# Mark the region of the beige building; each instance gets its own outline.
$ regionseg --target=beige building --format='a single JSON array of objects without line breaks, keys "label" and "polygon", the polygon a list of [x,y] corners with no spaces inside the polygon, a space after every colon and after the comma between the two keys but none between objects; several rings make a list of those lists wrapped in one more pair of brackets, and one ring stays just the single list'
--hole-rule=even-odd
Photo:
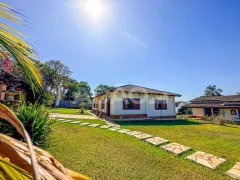
[{"label": "beige building", "polygon": [[223,114],[227,119],[232,120],[240,120],[240,95],[232,95],[230,96],[221,96],[205,97],[201,97],[194,99],[190,101],[190,104],[186,105],[184,106],[193,109],[193,116],[199,117],[210,116],[214,115]]},{"label": "beige building", "polygon": [[169,92],[161,91],[139,86],[131,85],[127,85],[123,86],[117,87],[108,91],[93,98],[93,104],[92,109],[94,113],[100,116],[109,116],[110,118],[117,119],[143,118],[152,118],[161,119],[176,118],[175,105],[175,98],[176,96],[180,97],[181,95]]}]

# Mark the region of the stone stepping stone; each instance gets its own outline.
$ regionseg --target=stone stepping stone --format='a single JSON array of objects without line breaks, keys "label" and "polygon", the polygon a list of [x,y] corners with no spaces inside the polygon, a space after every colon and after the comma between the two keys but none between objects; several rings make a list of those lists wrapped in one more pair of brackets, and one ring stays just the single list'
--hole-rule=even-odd
[{"label": "stone stepping stone", "polygon": [[145,140],[145,141],[153,145],[158,146],[164,143],[170,142],[168,140],[158,137],[153,137],[151,138]]},{"label": "stone stepping stone", "polygon": [[240,162],[237,162],[226,174],[231,177],[237,179],[239,179],[240,180]]},{"label": "stone stepping stone", "polygon": [[132,135],[138,139],[142,140],[147,139],[153,137],[153,136],[149,134],[143,134],[145,133],[142,134]]},{"label": "stone stepping stone", "polygon": [[142,132],[136,131],[130,131],[125,133],[125,134],[132,136],[140,134],[144,134]]},{"label": "stone stepping stone", "polygon": [[227,160],[218,157],[211,154],[206,153],[204,152],[199,151],[195,152],[195,153],[191,155],[186,157],[188,159],[207,167],[213,169],[217,168],[220,164],[224,163]]},{"label": "stone stepping stone", "polygon": [[109,130],[114,131],[116,131],[120,129],[121,128],[115,127],[111,127],[113,128],[109,128]]},{"label": "stone stepping stone", "polygon": [[86,126],[92,123],[84,122],[86,123],[80,123],[81,125]]},{"label": "stone stepping stone", "polygon": [[123,133],[129,132],[131,130],[125,129],[121,129],[119,130],[118,131],[118,132]]},{"label": "stone stepping stone", "polygon": [[160,147],[163,149],[167,151],[176,155],[179,155],[191,149],[192,148],[176,143],[172,143],[168,144]]},{"label": "stone stepping stone", "polygon": [[91,127],[97,127],[101,125],[99,124],[91,124],[87,126]]},{"label": "stone stepping stone", "polygon": [[73,124],[78,124],[82,122],[80,121],[76,121],[72,122],[69,123]]},{"label": "stone stepping stone", "polygon": [[103,125],[98,128],[107,129],[113,127],[108,125],[107,125]]}]

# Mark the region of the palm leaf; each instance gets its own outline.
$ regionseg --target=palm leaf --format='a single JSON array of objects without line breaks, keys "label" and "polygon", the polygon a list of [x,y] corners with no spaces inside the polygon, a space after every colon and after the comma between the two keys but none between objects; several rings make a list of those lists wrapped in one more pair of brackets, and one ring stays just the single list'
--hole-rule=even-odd
[{"label": "palm leaf", "polygon": [[28,180],[32,179],[32,176],[26,171],[11,163],[10,163],[9,159],[5,158],[2,158],[0,155],[0,179],[4,179],[21,180]]},{"label": "palm leaf", "polygon": [[[36,59],[37,55],[32,47],[19,36],[27,37],[13,28],[2,23],[0,23],[0,44],[2,49],[1,56],[6,56],[3,51],[7,51],[18,63],[18,64],[23,70],[30,85],[31,85],[33,92],[38,91],[36,92],[41,92],[42,90],[42,77],[40,71],[38,67],[31,59]],[[2,17],[18,24],[22,24],[22,18],[20,18],[12,13],[7,11],[14,11],[13,8],[5,4],[1,3],[0,4],[0,13],[0,17]]]}]

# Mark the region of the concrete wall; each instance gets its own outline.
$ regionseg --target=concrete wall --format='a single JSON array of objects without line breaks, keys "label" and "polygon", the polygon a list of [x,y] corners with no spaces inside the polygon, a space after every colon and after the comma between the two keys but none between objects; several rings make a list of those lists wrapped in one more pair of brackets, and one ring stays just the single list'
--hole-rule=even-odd
[{"label": "concrete wall", "polygon": [[203,116],[205,116],[204,112],[204,108],[192,108],[193,112],[193,116],[205,117]]},{"label": "concrete wall", "polygon": [[[126,114],[147,114],[147,117],[158,116],[174,116],[176,115],[175,110],[175,99],[173,96],[159,95],[140,94],[134,93],[117,92],[113,92],[112,97],[113,102],[111,103],[115,105],[113,105],[111,114],[117,115]],[[140,100],[140,109],[138,110],[124,110],[123,107],[123,98],[139,98]],[[167,102],[167,109],[165,110],[155,110],[155,100],[166,100]]]},{"label": "concrete wall", "polygon": [[[236,108],[232,108],[230,109],[220,109],[220,114],[223,114],[227,119],[232,120],[237,120],[235,119],[239,118],[238,109]],[[196,116],[204,117],[205,116],[204,112],[204,108],[192,108],[193,110],[193,115]],[[235,109],[237,113],[236,115],[231,115],[231,109]]]},{"label": "concrete wall", "polygon": [[225,109],[224,110],[224,114],[226,118],[232,120],[236,120],[236,118],[239,118],[238,111],[238,109],[232,108],[233,109],[235,109],[237,113],[236,115],[231,115],[231,109]]}]

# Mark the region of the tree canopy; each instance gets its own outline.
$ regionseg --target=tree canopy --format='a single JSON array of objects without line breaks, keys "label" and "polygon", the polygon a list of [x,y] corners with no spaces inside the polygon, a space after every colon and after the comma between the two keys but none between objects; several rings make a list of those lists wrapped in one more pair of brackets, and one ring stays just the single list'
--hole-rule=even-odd
[{"label": "tree canopy", "polygon": [[221,96],[223,91],[223,90],[219,88],[218,89],[216,85],[209,85],[204,92],[204,96],[206,97],[217,96]]},{"label": "tree canopy", "polygon": [[97,86],[94,90],[95,95],[98,95],[103,93],[115,87],[101,84]]}]

